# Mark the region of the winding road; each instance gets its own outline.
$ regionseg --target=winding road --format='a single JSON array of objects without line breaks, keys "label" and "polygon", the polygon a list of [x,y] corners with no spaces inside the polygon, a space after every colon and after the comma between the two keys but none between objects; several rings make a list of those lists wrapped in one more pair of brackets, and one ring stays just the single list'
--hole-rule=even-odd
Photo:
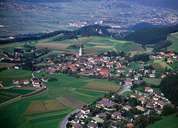
[{"label": "winding road", "polygon": [[70,113],[64,118],[62,122],[59,123],[59,127],[57,128],[66,128],[67,122],[68,124],[68,119],[71,115],[80,111],[80,109],[76,109]]}]

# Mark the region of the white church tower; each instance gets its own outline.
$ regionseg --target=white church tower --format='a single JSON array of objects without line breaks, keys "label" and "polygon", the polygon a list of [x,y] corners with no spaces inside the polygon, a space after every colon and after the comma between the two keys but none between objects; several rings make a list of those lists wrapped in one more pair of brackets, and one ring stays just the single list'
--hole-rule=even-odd
[{"label": "white church tower", "polygon": [[82,45],[80,45],[79,54],[79,56],[82,56]]}]

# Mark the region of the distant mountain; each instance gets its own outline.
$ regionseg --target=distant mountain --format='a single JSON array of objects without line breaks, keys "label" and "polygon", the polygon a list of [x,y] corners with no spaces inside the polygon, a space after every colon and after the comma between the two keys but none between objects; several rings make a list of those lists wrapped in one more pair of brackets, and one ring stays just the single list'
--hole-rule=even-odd
[{"label": "distant mountain", "polygon": [[178,10],[178,0],[132,0],[132,2],[136,2],[142,4],[152,6],[156,6],[159,7],[157,6],[164,7]]},{"label": "distant mountain", "polygon": [[15,0],[21,2],[21,1],[26,2],[32,2],[36,3],[43,2],[71,2],[73,0]]}]

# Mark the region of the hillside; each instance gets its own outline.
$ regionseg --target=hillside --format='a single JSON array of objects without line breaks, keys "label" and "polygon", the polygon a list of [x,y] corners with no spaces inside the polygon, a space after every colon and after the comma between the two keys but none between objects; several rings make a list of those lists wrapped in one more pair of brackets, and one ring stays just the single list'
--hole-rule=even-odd
[{"label": "hillside", "polygon": [[168,48],[168,50],[172,50],[176,52],[178,52],[178,31],[177,33],[173,33],[168,36],[168,40],[171,44]]},{"label": "hillside", "polygon": [[128,32],[124,32],[119,34],[116,32],[114,32],[114,33],[110,31],[111,27],[107,26],[95,25],[91,25],[82,27],[76,30],[70,31],[67,30],[63,31],[63,30],[46,33],[30,34],[18,35],[14,37],[11,38],[7,37],[0,37],[0,44],[4,44],[8,43],[19,42],[34,40],[38,40],[45,39],[53,37],[53,40],[56,41],[60,41],[70,39],[75,39],[80,37],[95,36],[99,36],[108,37],[112,36],[112,38],[119,40],[126,40],[135,42],[141,44],[157,44],[161,42],[162,41],[166,40],[168,35],[172,33],[178,32],[178,25],[170,26],[158,26],[145,23],[140,23],[130,27]]},{"label": "hillside", "polygon": [[168,35],[171,33],[177,32],[178,30],[178,25],[174,25],[176,26],[168,26],[156,28],[152,28],[144,29],[137,30],[128,34],[125,38],[127,40],[133,41],[141,44],[155,44],[161,42],[159,41],[163,41],[166,40]]},{"label": "hillside", "polygon": [[57,50],[61,51],[74,52],[78,52],[79,46],[79,44],[83,44],[84,46],[84,53],[87,54],[98,54],[103,52],[112,51],[120,52],[123,51],[126,53],[133,53],[131,52],[137,53],[144,52],[144,50],[140,44],[135,43],[131,41],[117,40],[109,37],[95,36],[89,36],[85,37],[81,37],[76,39],[59,40],[58,41],[58,37],[51,38],[44,40],[39,41],[36,45],[37,47],[44,48],[48,48]]}]

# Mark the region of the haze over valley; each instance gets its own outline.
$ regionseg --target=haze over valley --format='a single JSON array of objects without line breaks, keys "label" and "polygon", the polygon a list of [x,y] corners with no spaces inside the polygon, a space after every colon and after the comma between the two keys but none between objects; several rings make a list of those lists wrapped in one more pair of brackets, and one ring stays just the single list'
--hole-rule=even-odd
[{"label": "haze over valley", "polygon": [[167,7],[159,1],[153,2],[149,2],[154,3],[161,6],[154,6],[150,5],[147,0],[145,2],[137,0],[133,1],[127,0],[52,0],[48,1],[42,0],[2,0],[0,3],[0,36],[13,36],[23,34],[49,32],[60,30],[73,30],[83,26],[95,24],[106,25],[111,26],[113,31],[118,33],[128,31],[129,27],[142,22],[150,23],[156,25],[172,25],[178,23],[178,13],[174,7],[175,3],[171,2],[167,2]]}]

